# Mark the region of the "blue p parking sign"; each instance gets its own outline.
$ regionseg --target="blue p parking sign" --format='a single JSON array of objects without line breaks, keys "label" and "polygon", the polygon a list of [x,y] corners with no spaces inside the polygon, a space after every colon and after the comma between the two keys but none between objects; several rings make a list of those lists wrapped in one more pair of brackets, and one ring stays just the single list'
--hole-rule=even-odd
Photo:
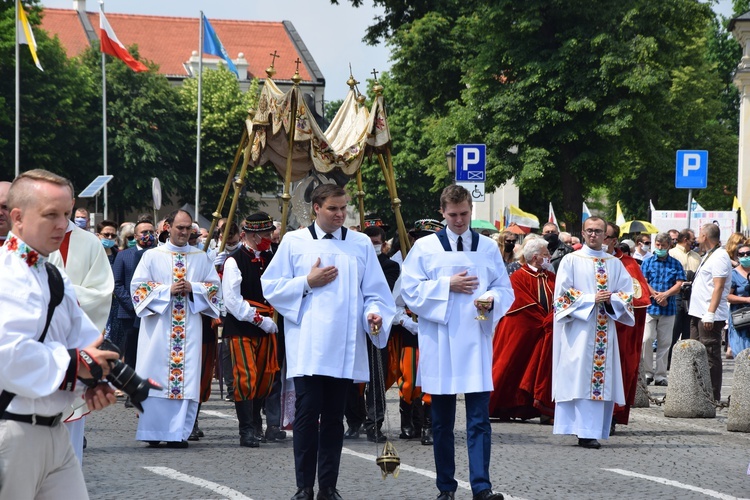
[{"label": "blue p parking sign", "polygon": [[689,189],[704,189],[707,187],[708,155],[708,151],[702,150],[678,150],[676,154],[676,168],[675,187]]},{"label": "blue p parking sign", "polygon": [[456,146],[456,167],[455,178],[456,182],[485,182],[486,178],[486,144],[460,144]]}]

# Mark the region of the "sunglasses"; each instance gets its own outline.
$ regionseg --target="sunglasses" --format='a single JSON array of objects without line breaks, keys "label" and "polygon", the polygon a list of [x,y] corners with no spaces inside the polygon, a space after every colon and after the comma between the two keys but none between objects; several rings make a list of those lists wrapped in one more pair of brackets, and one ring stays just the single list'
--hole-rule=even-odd
[{"label": "sunglasses", "polygon": [[750,256],[750,251],[746,251],[748,252],[738,252],[738,257],[746,257]]}]

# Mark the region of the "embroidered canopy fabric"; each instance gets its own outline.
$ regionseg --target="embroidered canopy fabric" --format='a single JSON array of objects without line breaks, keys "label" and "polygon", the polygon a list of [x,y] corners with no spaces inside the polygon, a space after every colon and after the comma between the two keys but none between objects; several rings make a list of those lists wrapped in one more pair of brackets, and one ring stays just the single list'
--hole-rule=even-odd
[{"label": "embroidered canopy fabric", "polygon": [[292,107],[292,95],[296,98],[297,115],[295,123],[294,146],[292,152],[292,181],[302,180],[313,169],[325,174],[339,167],[346,175],[353,176],[360,167],[366,154],[383,151],[390,142],[390,135],[383,103],[382,95],[377,96],[370,111],[357,103],[355,92],[351,89],[326,132],[321,130],[303,100],[299,88],[295,87],[284,94],[269,78],[262,89],[256,114],[252,120],[248,119],[246,125],[250,136],[255,128],[256,134],[252,147],[251,163],[256,166],[272,163],[281,177],[285,176],[289,148],[288,139]]}]

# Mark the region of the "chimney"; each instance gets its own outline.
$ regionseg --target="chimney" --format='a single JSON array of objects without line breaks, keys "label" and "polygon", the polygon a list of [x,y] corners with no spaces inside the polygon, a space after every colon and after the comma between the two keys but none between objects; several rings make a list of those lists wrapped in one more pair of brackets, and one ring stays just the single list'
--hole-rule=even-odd
[{"label": "chimney", "polygon": [[85,13],[86,11],[86,0],[73,0],[73,9],[80,13]]},{"label": "chimney", "polygon": [[82,27],[90,44],[93,45],[98,42],[98,37],[96,32],[89,19],[86,9],[86,0],[73,0],[73,8],[76,12]]}]

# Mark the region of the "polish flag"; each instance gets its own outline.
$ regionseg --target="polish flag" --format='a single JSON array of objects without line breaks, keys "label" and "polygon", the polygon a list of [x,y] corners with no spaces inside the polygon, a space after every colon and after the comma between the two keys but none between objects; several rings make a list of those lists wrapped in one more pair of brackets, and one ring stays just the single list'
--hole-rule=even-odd
[{"label": "polish flag", "polygon": [[113,56],[121,60],[134,71],[139,72],[149,71],[147,67],[139,61],[135,60],[126,48],[119,40],[107,20],[103,12],[100,12],[100,46],[103,53]]}]

